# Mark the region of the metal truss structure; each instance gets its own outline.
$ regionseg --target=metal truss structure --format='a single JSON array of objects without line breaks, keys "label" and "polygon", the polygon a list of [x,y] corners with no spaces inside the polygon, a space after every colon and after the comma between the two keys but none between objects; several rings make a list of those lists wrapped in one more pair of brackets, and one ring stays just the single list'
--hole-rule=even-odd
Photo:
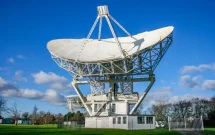
[{"label": "metal truss structure", "polygon": [[122,77],[121,79],[128,80],[128,82],[120,82],[121,93],[126,94],[132,94],[133,92],[133,84],[132,80],[131,82],[132,78],[131,76],[124,76],[126,77]]},{"label": "metal truss structure", "polygon": [[102,63],[81,63],[74,61],[70,61],[67,59],[62,58],[53,54],[52,55],[53,60],[62,68],[72,73],[73,76],[84,77],[93,77],[104,76],[113,75],[117,76],[118,75],[120,76],[125,74],[134,75],[134,76],[139,75],[146,75],[153,74],[153,72],[156,68],[162,58],[170,46],[172,42],[173,38],[171,33],[170,35],[160,42],[152,47],[148,48],[144,50],[138,54],[131,56],[125,57],[124,59],[120,60],[113,61],[109,61]]},{"label": "metal truss structure", "polygon": [[[158,43],[145,49],[140,51],[137,53],[128,56],[124,50],[123,50],[110,21],[111,20],[119,26],[127,35],[135,40],[137,40],[130,35],[128,31],[123,28],[109,13],[106,8],[107,12],[103,12],[103,10],[98,10],[99,13],[88,35],[86,40],[84,41],[80,51],[77,56],[77,60],[71,60],[62,58],[51,53],[53,60],[62,68],[66,70],[72,74],[73,80],[72,84],[82,103],[88,112],[91,117],[92,115],[92,110],[91,106],[87,102],[86,97],[83,96],[82,93],[78,87],[78,85],[85,84],[90,84],[91,90],[91,94],[97,95],[104,94],[105,83],[108,83],[113,86],[114,83],[120,83],[121,93],[126,95],[133,94],[133,82],[150,82],[148,86],[130,111],[129,113],[130,115],[134,113],[151,88],[155,81],[154,71],[173,41],[173,37],[172,33]],[[98,35],[98,41],[101,37],[102,20],[103,16],[106,19],[112,34],[124,58],[110,61],[94,62],[96,63],[79,62],[79,58],[82,52],[96,25],[100,18],[99,30]],[[105,106],[108,103],[104,103],[101,108]]]},{"label": "metal truss structure", "polygon": [[75,108],[84,108],[84,106],[79,97],[74,95],[70,96],[69,96],[65,99],[67,99],[67,104],[69,109],[71,110]]},{"label": "metal truss structure", "polygon": [[[101,82],[96,81],[96,79],[94,78],[90,78],[90,79],[89,83],[90,81],[91,94],[97,95],[104,94],[105,84]],[[96,77],[99,79],[101,78]]]}]

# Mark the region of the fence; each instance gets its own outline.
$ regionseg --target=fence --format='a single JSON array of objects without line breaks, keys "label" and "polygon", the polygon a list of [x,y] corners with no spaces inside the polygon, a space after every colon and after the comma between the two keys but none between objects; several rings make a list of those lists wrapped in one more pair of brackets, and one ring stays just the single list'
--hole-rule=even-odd
[{"label": "fence", "polygon": [[168,121],[169,131],[172,130],[195,130],[197,131],[204,130],[204,126],[202,116],[199,118],[195,118],[191,117],[187,118],[183,117],[185,118],[174,118],[168,117]]},{"label": "fence", "polygon": [[84,128],[85,124],[83,122],[75,121],[65,121],[57,124],[57,128],[62,128],[68,130],[82,130],[80,129]]}]

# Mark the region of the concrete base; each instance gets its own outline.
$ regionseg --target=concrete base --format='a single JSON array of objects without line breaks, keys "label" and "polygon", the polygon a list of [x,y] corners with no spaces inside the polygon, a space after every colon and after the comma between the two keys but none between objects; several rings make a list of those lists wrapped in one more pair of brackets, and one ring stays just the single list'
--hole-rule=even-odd
[{"label": "concrete base", "polygon": [[85,128],[109,128],[124,129],[131,130],[148,129],[155,129],[155,116],[153,115],[145,115],[131,116],[126,115],[122,116],[117,116],[99,117],[85,117]]}]

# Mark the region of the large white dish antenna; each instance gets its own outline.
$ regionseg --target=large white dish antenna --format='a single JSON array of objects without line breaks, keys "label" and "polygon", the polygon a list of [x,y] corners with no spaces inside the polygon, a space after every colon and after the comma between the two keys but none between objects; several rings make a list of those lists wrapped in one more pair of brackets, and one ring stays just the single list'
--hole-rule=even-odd
[{"label": "large white dish antenna", "polygon": [[[58,39],[52,40],[47,43],[47,47],[52,56],[53,60],[61,67],[70,72],[74,75],[83,77],[86,76],[101,76],[113,74],[131,74],[135,75],[146,74],[151,74],[155,69],[169,47],[172,42],[172,33],[175,27],[170,26],[158,29],[151,31],[143,32],[135,35],[131,35],[126,29],[109,14],[108,6],[98,6],[98,15],[89,32],[87,38],[81,39]],[[111,32],[113,38],[101,39],[102,27],[102,20],[106,20]],[[111,23],[115,23],[123,32],[128,35],[125,37],[118,37]],[[90,38],[98,22],[99,22],[98,39],[92,39]]]},{"label": "large white dish antenna", "polygon": [[[136,110],[147,94],[155,81],[155,76],[154,71],[173,41],[173,33],[174,27],[170,26],[154,30],[132,35],[111,16],[107,6],[98,6],[98,15],[86,39],[56,39],[48,42],[47,47],[54,61],[62,68],[70,72],[73,77],[72,85],[78,96],[68,96],[67,99],[68,106],[70,110],[85,107],[90,116],[96,117],[101,116],[119,116],[123,114],[128,115],[133,115]],[[111,32],[113,38],[101,39],[102,23],[102,19],[106,20]],[[137,93],[133,91],[133,82],[150,82],[141,96]],[[78,86],[84,84],[90,84],[91,94],[85,97]],[[125,37],[118,37],[112,25],[112,21],[128,35]],[[120,109],[124,110],[124,113],[121,112],[109,113],[112,107],[112,103],[116,103],[116,106],[121,105],[119,106],[125,105],[125,107]],[[99,21],[98,39],[91,39],[90,37]],[[135,104],[133,108],[128,111],[129,105]],[[108,82],[109,86],[108,93],[105,87]]]},{"label": "large white dish antenna", "polygon": [[[81,56],[79,57],[78,61],[81,62],[93,63],[110,61],[115,60],[123,59],[123,55],[121,54],[117,44],[114,38],[109,38],[107,39],[100,39],[102,40],[94,39],[89,39],[87,43],[86,44]],[[171,34],[174,28],[173,26],[169,26],[152,31],[148,32],[145,32],[132,36],[134,38],[128,37],[119,37],[118,40],[121,44],[122,49],[128,57],[129,56],[134,55],[138,53],[143,51],[145,49],[153,46],[160,42],[170,34]],[[62,58],[67,59],[71,61],[75,61],[85,39],[56,39],[48,42],[47,47],[48,49],[52,54]]]}]

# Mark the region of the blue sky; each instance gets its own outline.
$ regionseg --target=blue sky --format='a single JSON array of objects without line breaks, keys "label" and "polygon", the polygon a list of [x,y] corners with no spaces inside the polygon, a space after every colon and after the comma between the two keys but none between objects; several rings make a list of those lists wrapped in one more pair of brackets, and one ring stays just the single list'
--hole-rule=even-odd
[{"label": "blue sky", "polygon": [[[40,110],[49,111],[56,113],[60,112],[65,113],[68,111],[64,102],[63,96],[75,94],[72,88],[69,84],[72,78],[70,74],[57,66],[51,58],[46,46],[47,42],[53,39],[62,38],[85,38],[89,30],[97,15],[97,11],[96,7],[100,5],[108,5],[111,15],[118,21],[132,34],[136,34],[144,31],[148,31],[171,25],[175,27],[174,32],[174,41],[155,71],[156,77],[156,82],[148,96],[146,104],[150,104],[157,100],[157,97],[162,98],[167,96],[169,101],[174,101],[180,99],[195,97],[209,98],[215,94],[215,40],[214,36],[215,26],[215,2],[212,0],[193,0],[189,1],[183,0],[178,1],[158,0],[147,1],[143,0],[122,1],[94,0],[79,0],[48,0],[44,1],[40,0],[2,0],[0,3],[0,44],[1,48],[0,59],[0,94],[8,98],[8,107],[16,100],[19,109],[23,112],[27,111],[31,112],[35,103]],[[106,30],[102,34],[102,38],[112,37],[110,32]],[[141,91],[144,85],[136,84],[134,90]],[[122,34],[119,30],[118,35]]]}]

